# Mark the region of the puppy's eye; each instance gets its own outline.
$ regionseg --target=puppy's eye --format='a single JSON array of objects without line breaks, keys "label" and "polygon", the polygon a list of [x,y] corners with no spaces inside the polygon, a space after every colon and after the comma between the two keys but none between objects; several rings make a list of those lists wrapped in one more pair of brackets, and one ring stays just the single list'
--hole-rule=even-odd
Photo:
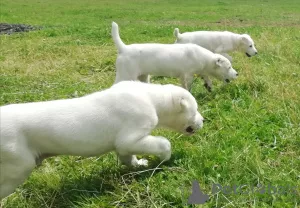
[{"label": "puppy's eye", "polygon": [[252,46],[253,45],[248,46],[251,48]]}]

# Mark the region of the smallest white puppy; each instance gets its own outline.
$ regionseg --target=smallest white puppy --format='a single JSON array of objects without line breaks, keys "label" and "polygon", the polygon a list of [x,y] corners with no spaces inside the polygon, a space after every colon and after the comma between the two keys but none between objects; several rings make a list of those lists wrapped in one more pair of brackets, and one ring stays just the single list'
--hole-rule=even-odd
[{"label": "smallest white puppy", "polygon": [[121,82],[106,90],[79,98],[51,101],[9,105],[0,107],[0,122],[1,126],[0,133],[0,199],[7,196],[28,177],[38,162],[47,157],[58,155],[97,156],[112,151],[117,153],[122,163],[129,165],[147,165],[147,161],[143,159],[138,160],[134,154],[154,154],[164,161],[168,160],[171,156],[171,145],[167,138],[160,136],[152,136],[151,132],[154,128],[161,127],[168,128],[189,135],[194,133],[203,126],[203,118],[199,112],[195,98],[187,91],[180,87],[172,85],[159,85],[136,82]]},{"label": "smallest white puppy", "polygon": [[175,28],[174,33],[175,38],[176,36],[176,43],[193,43],[203,47],[215,53],[221,54],[227,58],[232,62],[232,58],[226,53],[236,51],[240,51],[244,53],[249,57],[253,56],[257,54],[257,50],[254,45],[254,42],[251,37],[247,34],[238,34],[226,31],[200,31],[180,33],[178,28]]}]

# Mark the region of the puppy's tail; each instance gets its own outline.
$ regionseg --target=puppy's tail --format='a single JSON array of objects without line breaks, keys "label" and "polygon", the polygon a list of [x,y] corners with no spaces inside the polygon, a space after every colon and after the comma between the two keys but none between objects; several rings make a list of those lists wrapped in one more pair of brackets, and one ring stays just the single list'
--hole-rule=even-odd
[{"label": "puppy's tail", "polygon": [[174,35],[178,41],[179,38],[180,40],[180,35],[181,35],[178,28],[175,28],[174,31]]},{"label": "puppy's tail", "polygon": [[122,52],[124,49],[126,45],[124,44],[119,35],[119,31],[118,24],[114,22],[112,22],[112,37],[115,44],[117,48],[119,53],[123,53]]}]

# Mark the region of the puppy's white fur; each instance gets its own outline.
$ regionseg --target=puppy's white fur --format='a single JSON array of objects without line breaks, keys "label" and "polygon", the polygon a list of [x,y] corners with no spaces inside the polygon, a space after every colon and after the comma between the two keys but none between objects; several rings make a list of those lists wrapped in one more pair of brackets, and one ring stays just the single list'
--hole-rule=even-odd
[{"label": "puppy's white fur", "polygon": [[115,85],[109,89],[79,98],[33,103],[7,105],[0,108],[1,137],[0,148],[0,198],[7,196],[28,177],[38,161],[48,156],[61,155],[96,156],[112,151],[116,151],[121,161],[127,165],[147,165],[147,160],[137,160],[134,154],[153,154],[165,161],[171,157],[171,144],[165,137],[149,135],[155,127],[166,127],[190,135],[203,126],[203,118],[197,110],[197,104],[193,96],[183,88],[172,85],[158,85],[127,81]]},{"label": "puppy's white fur", "polygon": [[174,34],[176,38],[176,43],[193,43],[203,47],[215,53],[219,53],[223,55],[231,61],[233,60],[227,53],[235,51],[240,51],[244,53],[249,57],[256,55],[257,51],[255,47],[254,42],[251,37],[247,34],[238,34],[226,31],[203,31],[187,32],[180,34],[179,29],[175,27]]},{"label": "puppy's white fur", "polygon": [[229,60],[223,56],[215,54],[208,50],[195,44],[139,44],[125,45],[119,35],[118,25],[114,22],[112,24],[112,36],[118,51],[118,55],[116,63],[116,78],[115,83],[125,80],[138,80],[146,82],[149,82],[148,75],[165,76],[177,77],[181,79],[182,86],[186,89],[190,89],[191,84],[193,80],[193,76],[197,74],[203,77],[207,83],[211,84],[209,77],[212,76],[221,80],[231,80],[236,78],[237,72],[233,69]]}]

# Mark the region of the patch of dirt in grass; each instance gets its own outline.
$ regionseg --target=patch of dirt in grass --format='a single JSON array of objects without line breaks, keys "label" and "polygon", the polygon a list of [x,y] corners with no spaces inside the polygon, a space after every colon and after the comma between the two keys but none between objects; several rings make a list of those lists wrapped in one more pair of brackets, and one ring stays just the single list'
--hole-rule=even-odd
[{"label": "patch of dirt in grass", "polygon": [[41,28],[39,27],[29,25],[21,24],[14,24],[4,23],[0,23],[0,34],[7,34],[9,35],[14,33],[23,32],[27,32],[33,30],[37,30]]}]

